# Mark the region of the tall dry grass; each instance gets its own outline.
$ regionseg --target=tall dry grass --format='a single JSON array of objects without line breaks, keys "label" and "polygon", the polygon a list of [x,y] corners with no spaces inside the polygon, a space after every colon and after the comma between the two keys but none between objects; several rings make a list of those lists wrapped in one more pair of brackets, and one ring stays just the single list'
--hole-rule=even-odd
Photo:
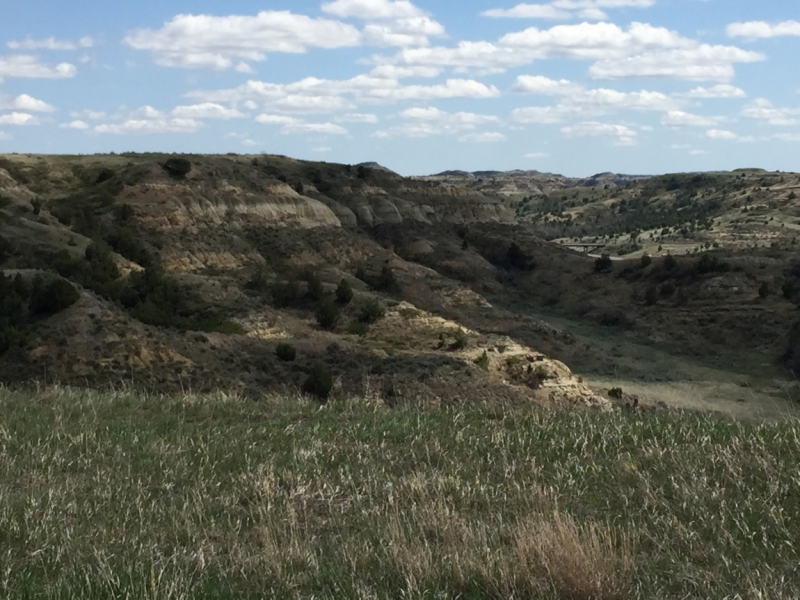
[{"label": "tall dry grass", "polygon": [[323,407],[297,399],[272,399],[259,403],[230,396],[166,397],[51,388],[25,393],[0,389],[0,598],[146,598],[154,600],[209,598],[467,598],[611,600],[634,598],[712,598],[779,599],[800,597],[800,476],[796,473],[800,428],[797,422],[752,426],[694,417],[607,415],[547,412],[534,408],[486,404],[464,407],[386,408],[353,400]]}]

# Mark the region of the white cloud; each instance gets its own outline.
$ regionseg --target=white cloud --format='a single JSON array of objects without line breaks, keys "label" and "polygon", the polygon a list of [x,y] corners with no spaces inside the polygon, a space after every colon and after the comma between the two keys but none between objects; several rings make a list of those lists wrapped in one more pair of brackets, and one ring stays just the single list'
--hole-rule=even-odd
[{"label": "white cloud", "polygon": [[427,14],[408,0],[334,0],[336,1],[323,3],[322,8],[323,12],[339,17],[353,17],[368,20],[398,19],[422,17]]},{"label": "white cloud", "polygon": [[501,95],[498,89],[470,79],[448,79],[443,84],[402,86],[398,80],[364,75],[345,80],[330,80],[311,77],[288,84],[277,84],[251,80],[236,88],[223,90],[190,92],[189,97],[208,102],[236,104],[251,101],[260,103],[266,112],[300,113],[305,112],[331,112],[351,109],[362,104],[392,103],[410,100],[427,100],[451,98],[493,98]]},{"label": "white cloud", "polygon": [[26,125],[34,125],[39,123],[33,115],[27,113],[14,112],[4,115],[0,115],[0,125],[15,125],[19,126]]},{"label": "white cloud", "polygon": [[187,119],[228,119],[245,117],[246,115],[235,109],[227,108],[215,103],[204,103],[196,105],[180,106],[176,107],[172,112],[172,117]]},{"label": "white cloud", "polygon": [[493,9],[485,11],[481,14],[486,17],[503,18],[565,19],[576,17],[592,20],[604,20],[608,18],[602,9],[631,7],[636,8],[647,8],[655,5],[655,0],[556,0],[546,4],[519,4],[509,9]]},{"label": "white cloud", "polygon": [[633,77],[655,77],[702,80],[729,80],[734,74],[734,64],[741,62],[753,62],[763,60],[762,54],[728,46],[702,44],[665,28],[634,22],[626,30],[612,23],[586,23],[562,25],[542,30],[534,27],[505,35],[496,43],[463,41],[454,47],[427,47],[402,49],[394,57],[373,57],[373,62],[380,66],[452,68],[459,72],[477,71],[487,73],[502,72],[509,68],[544,59],[575,59],[596,61],[590,68],[591,76],[598,79],[615,79]]},{"label": "white cloud", "polygon": [[415,66],[411,67],[404,67],[392,65],[383,65],[374,68],[370,73],[371,76],[378,78],[383,78],[396,80],[405,78],[416,77],[429,78],[436,77],[441,73],[441,69],[436,67]]},{"label": "white cloud", "polygon": [[124,42],[134,49],[151,51],[157,63],[164,66],[197,67],[228,69],[243,61],[264,61],[269,52],[302,53],[311,48],[338,48],[358,45],[361,41],[361,34],[351,25],[327,19],[316,19],[286,11],[263,11],[254,16],[242,16],[178,15],[158,30],[143,29],[125,37]]},{"label": "white cloud", "polygon": [[30,78],[68,78],[72,77],[76,74],[77,70],[74,65],[67,63],[62,63],[54,66],[41,63],[36,57],[28,55],[13,55],[15,56],[0,57],[0,81],[7,77]]},{"label": "white cloud", "polygon": [[358,113],[349,113],[351,114],[346,114],[339,117],[338,116],[336,120],[340,122],[355,123],[364,123],[375,124],[379,122],[378,117],[374,114],[368,113],[364,114]]},{"label": "white cloud", "polygon": [[532,158],[537,159],[544,158],[548,158],[551,156],[549,153],[543,152],[532,152],[534,153],[529,153],[525,154],[525,158]]},{"label": "white cloud", "polygon": [[512,111],[512,118],[520,123],[539,124],[548,124],[559,123],[570,117],[578,116],[579,111],[573,108],[561,105],[556,106],[542,106],[519,108]]},{"label": "white cloud", "polygon": [[315,153],[328,153],[332,151],[331,147],[324,146],[322,147],[317,147],[311,148],[311,151]]},{"label": "white cloud", "polygon": [[257,116],[255,120],[259,123],[267,125],[277,125],[281,126],[281,133],[286,135],[295,134],[348,135],[349,131],[338,125],[331,123],[309,123],[300,119],[283,115],[265,114]]},{"label": "white cloud", "polygon": [[800,22],[792,20],[773,24],[762,21],[743,22],[730,24],[727,28],[727,33],[729,37],[738,37],[754,40],[752,39],[768,38],[784,36],[800,36]]},{"label": "white cloud", "polygon": [[638,133],[634,130],[627,126],[619,124],[609,124],[592,121],[564,127],[560,130],[566,137],[615,137],[617,145],[636,145],[638,138]]},{"label": "white cloud", "polygon": [[769,124],[780,126],[794,125],[800,122],[800,108],[777,108],[768,100],[764,98],[758,98],[743,108],[740,114],[745,117],[763,121]]},{"label": "white cloud", "polygon": [[499,132],[484,132],[482,133],[476,133],[468,134],[458,137],[459,141],[473,143],[495,143],[502,142],[507,140],[507,136]]},{"label": "white cloud", "polygon": [[476,129],[478,126],[491,123],[497,123],[501,120],[495,115],[484,115],[468,112],[449,113],[434,107],[422,108],[416,107],[403,110],[400,115],[406,122],[400,125],[374,133],[375,137],[384,138],[404,137],[419,138],[437,135],[454,135],[459,133]]},{"label": "white cloud", "polygon": [[27,111],[40,112],[51,112],[55,110],[55,107],[41,100],[32,97],[26,94],[22,94],[15,99],[13,106],[14,108]]},{"label": "white cloud", "polygon": [[543,76],[533,76],[523,75],[517,77],[516,81],[512,89],[516,92],[531,94],[546,95],[559,95],[570,94],[582,91],[583,86],[571,82],[565,79],[553,80]]},{"label": "white cloud", "polygon": [[19,41],[10,41],[7,45],[10,49],[15,50],[72,50],[83,49],[92,47],[94,43],[91,37],[86,36],[82,38],[77,42],[65,40],[58,40],[54,37],[38,40],[29,38]]},{"label": "white cloud", "polygon": [[746,97],[746,93],[740,88],[727,84],[719,84],[708,88],[704,87],[698,87],[683,95],[689,98],[709,99],[716,98],[741,98]]},{"label": "white cloud", "polygon": [[84,121],[80,120],[73,120],[73,121],[66,123],[61,124],[60,127],[64,129],[86,130],[90,128],[89,124]]},{"label": "white cloud", "polygon": [[[679,101],[663,93],[643,90],[638,92],[621,92],[611,89],[600,88],[575,91],[569,94],[565,93],[561,96],[558,104],[554,106],[537,106],[514,109],[511,116],[517,121],[523,123],[557,123],[576,118],[594,117],[621,110],[650,111],[662,112],[679,110],[680,105]],[[542,82],[539,88],[545,90],[566,87],[568,82],[557,85]]]},{"label": "white cloud", "polygon": [[94,132],[106,134],[148,134],[171,133],[192,133],[202,128],[202,122],[196,119],[176,117],[162,112],[150,106],[145,106],[137,110],[119,117],[117,121],[100,124],[94,127]]},{"label": "white cloud", "polygon": [[666,113],[661,121],[662,125],[676,127],[688,126],[701,127],[712,127],[718,124],[722,119],[716,116],[712,117],[693,114],[677,110],[673,110]]},{"label": "white cloud", "polygon": [[738,138],[737,134],[727,130],[711,129],[706,132],[707,137],[714,139],[721,140],[734,140]]},{"label": "white cloud", "polygon": [[428,46],[430,36],[442,36],[446,33],[444,27],[439,23],[428,17],[416,17],[369,24],[363,29],[364,42],[371,45],[380,46]]},{"label": "white cloud", "polygon": [[734,64],[758,62],[765,58],[762,54],[751,52],[728,46],[712,46],[705,44],[693,48],[669,50],[649,53],[625,58],[620,60],[606,59],[599,61],[590,67],[590,75],[597,79],[615,79],[649,77],[695,80],[728,81],[735,75]]}]

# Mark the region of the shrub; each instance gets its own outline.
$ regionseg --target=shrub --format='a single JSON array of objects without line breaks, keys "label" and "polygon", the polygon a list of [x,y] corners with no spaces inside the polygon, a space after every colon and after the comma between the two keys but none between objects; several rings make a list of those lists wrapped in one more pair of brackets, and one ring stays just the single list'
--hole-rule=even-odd
[{"label": "shrub", "polygon": [[489,372],[489,359],[488,354],[486,350],[484,350],[480,357],[474,360],[475,364],[479,366],[483,370]]},{"label": "shrub", "polygon": [[608,394],[610,398],[618,399],[622,399],[624,394],[622,388],[613,388],[609,390]]},{"label": "shrub", "polygon": [[41,199],[37,198],[36,198],[31,201],[31,204],[33,208],[33,213],[36,217],[40,214],[43,203]]},{"label": "shrub", "polygon": [[332,301],[326,299],[320,303],[315,314],[316,319],[319,325],[324,329],[330,330],[334,328],[338,322],[340,317],[340,311],[338,306]]},{"label": "shrub", "polygon": [[373,324],[385,316],[385,309],[381,303],[377,300],[372,298],[364,302],[361,306],[358,318],[360,322],[368,324]]},{"label": "shrub", "polygon": [[306,294],[308,298],[318,303],[324,297],[324,288],[322,282],[317,276],[310,272],[306,274],[305,279],[307,283],[307,290]]},{"label": "shrub", "polygon": [[245,288],[252,291],[263,292],[269,290],[269,283],[267,277],[266,271],[263,266],[259,265],[246,283]]},{"label": "shrub", "polygon": [[657,285],[652,285],[647,288],[645,295],[645,302],[647,306],[652,306],[656,304],[658,300],[659,296],[659,291]]},{"label": "shrub", "polygon": [[730,271],[730,264],[724,261],[719,259],[719,257],[708,254],[704,254],[694,265],[694,271],[699,274],[718,273],[724,273]]},{"label": "shrub", "polygon": [[363,337],[367,335],[370,329],[370,324],[358,320],[354,320],[349,324],[347,332],[353,335],[358,335],[359,337]]},{"label": "shrub", "polygon": [[349,304],[352,300],[354,294],[349,282],[345,279],[342,279],[339,285],[336,290],[336,297],[337,301],[341,304]]},{"label": "shrub", "polygon": [[323,402],[327,401],[333,388],[333,378],[331,372],[322,364],[318,363],[312,367],[308,377],[302,387],[303,393],[313,396]]},{"label": "shrub", "polygon": [[461,350],[467,347],[469,339],[466,333],[460,328],[455,335],[455,342],[451,345],[451,349],[456,350]]},{"label": "shrub", "polygon": [[130,204],[124,203],[125,204],[117,205],[114,209],[114,215],[116,220],[120,223],[125,223],[131,219],[135,214],[135,210]]},{"label": "shrub", "polygon": [[32,288],[30,303],[30,310],[33,315],[54,315],[71,306],[80,298],[80,294],[71,283],[64,279],[58,278],[46,286],[41,279],[36,279]]},{"label": "shrub", "polygon": [[663,260],[663,266],[665,270],[670,271],[675,269],[678,265],[676,258],[671,254],[667,254]]},{"label": "shrub", "polygon": [[595,260],[594,268],[595,272],[600,273],[606,273],[611,272],[613,266],[613,262],[609,254],[603,254]]},{"label": "shrub", "polygon": [[285,308],[294,305],[300,298],[300,290],[297,281],[292,280],[285,282],[275,282],[270,289],[274,306],[277,308]]},{"label": "shrub", "polygon": [[771,293],[771,291],[770,287],[767,282],[762,282],[762,283],[758,291],[760,298],[764,299],[768,297]]},{"label": "shrub", "polygon": [[279,343],[276,348],[276,355],[278,359],[284,362],[293,362],[296,358],[296,349],[291,345],[287,343]]},{"label": "shrub", "polygon": [[536,266],[535,261],[524,253],[516,242],[512,242],[506,253],[505,262],[504,266],[509,269],[522,270],[533,270]]},{"label": "shrub", "polygon": [[380,274],[374,286],[378,291],[395,292],[399,291],[399,285],[391,268],[387,266],[383,266]]},{"label": "shrub", "polygon": [[189,160],[181,158],[170,158],[164,163],[163,168],[172,178],[183,179],[191,170],[192,166]]},{"label": "shrub", "polygon": [[644,254],[641,259],[641,263],[640,263],[642,268],[646,268],[650,266],[652,263],[652,257],[648,254]]},{"label": "shrub", "polygon": [[2,237],[0,237],[0,262],[4,260],[12,254],[14,249],[12,244]]}]

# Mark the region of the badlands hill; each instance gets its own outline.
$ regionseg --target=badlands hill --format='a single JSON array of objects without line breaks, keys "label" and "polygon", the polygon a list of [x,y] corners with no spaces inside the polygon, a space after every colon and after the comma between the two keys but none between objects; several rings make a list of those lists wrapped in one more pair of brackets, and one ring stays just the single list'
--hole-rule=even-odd
[{"label": "badlands hill", "polygon": [[[794,241],[798,225],[797,176],[756,171],[642,178],[604,174],[579,181],[535,172],[445,174],[407,179],[381,167],[304,162],[278,156],[185,156],[126,154],[105,156],[0,156],[0,255],[5,298],[22,298],[23,309],[7,310],[1,339],[0,376],[4,382],[47,381],[99,386],[129,385],[166,391],[223,389],[257,396],[272,391],[300,391],[313,373],[331,373],[334,395],[357,394],[390,402],[460,402],[489,397],[518,402],[609,407],[609,389],[615,403],[633,402],[628,391],[642,389],[642,401],[673,403],[655,385],[690,386],[685,398],[697,398],[696,406],[746,416],[789,410],[791,371],[800,361],[794,329],[800,284]],[[40,291],[62,277],[79,289],[77,300],[60,310],[41,309]],[[708,401],[722,385],[734,386],[729,403]],[[354,293],[351,302],[332,301],[344,280]],[[296,360],[280,360],[277,345],[292,345]],[[595,252],[613,255],[610,266],[597,266]]]}]

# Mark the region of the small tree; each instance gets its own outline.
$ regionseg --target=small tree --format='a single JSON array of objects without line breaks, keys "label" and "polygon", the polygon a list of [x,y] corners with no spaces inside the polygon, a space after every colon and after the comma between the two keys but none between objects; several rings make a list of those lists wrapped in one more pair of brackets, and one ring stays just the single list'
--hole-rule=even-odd
[{"label": "small tree", "polygon": [[307,297],[315,302],[319,302],[324,296],[324,288],[322,283],[318,277],[311,272],[308,272],[305,277],[307,284]]},{"label": "small tree", "polygon": [[665,270],[670,271],[674,269],[679,265],[675,257],[671,254],[667,254],[663,260],[663,266]]},{"label": "small tree", "polygon": [[296,349],[291,345],[287,343],[280,343],[276,348],[276,355],[279,360],[286,362],[293,362],[296,358]]},{"label": "small tree", "polygon": [[315,314],[317,322],[323,329],[332,330],[338,322],[340,317],[340,311],[338,306],[333,301],[326,299],[320,303]]},{"label": "small tree", "polygon": [[770,287],[767,282],[762,282],[762,283],[758,291],[760,298],[764,299],[768,297],[771,293],[771,291]]},{"label": "small tree", "polygon": [[594,270],[598,273],[607,273],[612,271],[613,266],[613,262],[609,254],[603,254],[595,260]]},{"label": "small tree", "polygon": [[170,158],[164,163],[163,168],[170,176],[179,179],[183,178],[191,171],[192,167],[191,163],[189,160],[182,158]]},{"label": "small tree", "polygon": [[652,306],[656,304],[658,300],[659,296],[659,292],[658,287],[654,284],[647,288],[645,295],[645,302],[647,306]]},{"label": "small tree", "polygon": [[391,268],[386,265],[382,267],[381,273],[376,283],[375,288],[381,291],[394,292],[399,290],[399,285]]},{"label": "small tree", "polygon": [[315,397],[321,401],[326,402],[330,396],[333,386],[333,378],[331,372],[322,364],[318,363],[312,367],[308,377],[301,388],[304,393]]},{"label": "small tree", "polygon": [[360,310],[358,320],[363,323],[373,324],[385,316],[385,309],[379,301],[373,298],[371,298],[363,303]]},{"label": "small tree", "polygon": [[648,254],[644,254],[641,259],[641,263],[640,263],[642,268],[646,268],[650,266],[652,263],[652,257]]},{"label": "small tree", "polygon": [[76,302],[80,298],[80,294],[71,283],[64,279],[59,278],[46,285],[40,280],[34,282],[30,302],[30,309],[32,314],[47,316],[55,314],[69,307]]},{"label": "small tree", "polygon": [[344,305],[349,304],[352,300],[354,294],[349,282],[345,279],[342,279],[339,285],[336,290],[336,294],[337,302]]}]

